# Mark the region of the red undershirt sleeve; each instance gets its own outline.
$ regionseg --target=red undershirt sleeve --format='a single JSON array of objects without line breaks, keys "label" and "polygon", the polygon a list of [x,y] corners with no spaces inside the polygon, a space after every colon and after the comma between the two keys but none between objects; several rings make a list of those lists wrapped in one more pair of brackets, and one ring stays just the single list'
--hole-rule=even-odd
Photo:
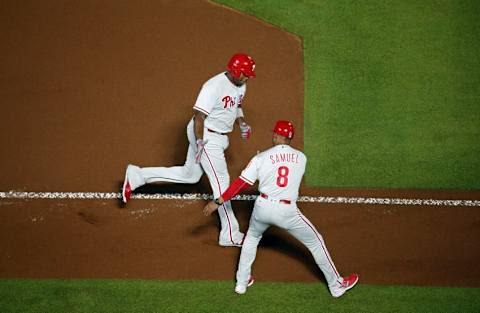
[{"label": "red undershirt sleeve", "polygon": [[224,202],[228,201],[238,194],[245,190],[246,189],[252,185],[248,183],[239,177],[227,188],[227,190],[221,195],[224,201]]}]

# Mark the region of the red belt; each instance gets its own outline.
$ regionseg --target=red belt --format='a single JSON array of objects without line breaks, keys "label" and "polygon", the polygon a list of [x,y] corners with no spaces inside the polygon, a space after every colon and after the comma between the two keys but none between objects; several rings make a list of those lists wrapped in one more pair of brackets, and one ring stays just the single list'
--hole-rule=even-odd
[{"label": "red belt", "polygon": [[208,131],[214,133],[222,135],[227,135],[227,133],[221,133],[208,128],[207,129]]},{"label": "red belt", "polygon": [[[283,200],[275,200],[281,203],[287,204],[291,204],[291,201],[289,200],[285,200],[281,199]],[[261,193],[260,196],[265,199],[269,199],[269,196],[265,194]]]}]

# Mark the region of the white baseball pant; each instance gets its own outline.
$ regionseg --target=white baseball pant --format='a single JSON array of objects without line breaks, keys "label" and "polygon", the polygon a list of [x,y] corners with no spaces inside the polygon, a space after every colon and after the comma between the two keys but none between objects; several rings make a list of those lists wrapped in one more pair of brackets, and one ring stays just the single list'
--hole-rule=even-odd
[{"label": "white baseball pant", "polygon": [[314,226],[300,211],[295,203],[285,204],[278,201],[258,197],[255,203],[250,222],[249,227],[241,252],[237,273],[236,272],[237,285],[246,286],[251,274],[251,268],[256,256],[257,248],[264,232],[272,225],[279,227],[287,231],[306,246],[312,254],[316,263],[323,273],[330,289],[338,288],[343,281],[343,279],[339,274],[327,250],[323,239]]},{"label": "white baseball pant", "polygon": [[[194,184],[199,181],[204,172],[206,173],[210,183],[214,197],[217,198],[227,189],[230,183],[230,179],[224,153],[229,144],[228,136],[211,132],[205,129],[203,139],[208,141],[201,156],[200,164],[195,163],[195,156],[197,149],[196,140],[194,132],[194,124],[192,119],[187,126],[187,135],[189,143],[186,160],[184,166],[164,167],[149,167],[143,168],[133,165],[129,165],[127,169],[127,174],[132,190],[133,190],[147,183],[162,182]],[[242,242],[244,236],[239,230],[238,222],[234,214],[230,201],[228,201],[218,209],[221,225],[221,229],[219,237],[219,244],[223,246],[237,245]]]}]

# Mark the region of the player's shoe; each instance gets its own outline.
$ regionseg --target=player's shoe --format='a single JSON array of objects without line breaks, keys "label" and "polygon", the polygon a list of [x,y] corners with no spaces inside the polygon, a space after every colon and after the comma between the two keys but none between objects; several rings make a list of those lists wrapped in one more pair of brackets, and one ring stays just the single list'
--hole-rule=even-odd
[{"label": "player's shoe", "polygon": [[343,278],[343,282],[341,283],[340,287],[337,287],[330,290],[332,296],[336,298],[340,297],[341,296],[347,291],[352,288],[356,285],[359,279],[359,278],[358,274],[351,274],[349,277]]},{"label": "player's shoe", "polygon": [[121,199],[124,204],[125,204],[130,200],[132,193],[131,185],[130,185],[127,173],[129,171],[127,170],[125,174],[125,177],[122,189]]},{"label": "player's shoe", "polygon": [[245,294],[248,287],[252,286],[255,280],[254,279],[251,275],[247,284],[247,286],[242,286],[237,284],[235,288],[235,293],[240,294]]}]

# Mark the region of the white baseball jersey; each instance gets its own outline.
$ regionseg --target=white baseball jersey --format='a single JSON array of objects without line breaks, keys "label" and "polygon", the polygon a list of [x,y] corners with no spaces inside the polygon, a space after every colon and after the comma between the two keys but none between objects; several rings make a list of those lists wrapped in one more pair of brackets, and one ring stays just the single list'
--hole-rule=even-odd
[{"label": "white baseball jersey", "polygon": [[195,104],[193,108],[207,115],[204,124],[205,127],[219,133],[230,133],[233,129],[234,122],[239,115],[239,110],[246,92],[246,84],[239,87],[233,84],[226,76],[226,72],[222,72],[208,80],[202,87]]},{"label": "white baseball jersey", "polygon": [[[306,157],[303,153],[287,145],[277,145],[254,157],[239,177],[251,185],[258,179],[259,183],[259,191],[269,197],[260,196],[256,199],[249,226],[242,248],[236,276],[237,280],[236,288],[245,290],[251,275],[251,268],[257,254],[257,247],[265,231],[272,225],[285,229],[308,248],[312,254],[319,268],[324,274],[332,295],[342,292],[341,287],[343,279],[338,272],[325,245],[323,238],[312,223],[301,213],[296,204],[300,183],[305,171]],[[290,200],[290,202],[281,200]]]},{"label": "white baseball jersey", "polygon": [[246,182],[253,185],[258,178],[259,182],[259,191],[274,199],[296,201],[298,194],[301,181],[304,174],[307,159],[303,153],[287,145],[277,145],[256,155],[242,172],[240,177]]},{"label": "white baseball jersey", "polygon": [[[215,132],[204,132],[204,139],[208,140],[201,157],[199,165],[195,160],[197,149],[193,118],[187,126],[187,136],[189,143],[186,160],[184,166],[162,167],[146,167],[142,168],[130,164],[127,169],[127,174],[132,190],[147,183],[160,182],[182,183],[195,184],[200,180],[204,172],[207,174],[215,198],[217,198],[228,188],[230,181],[224,150],[228,148],[229,142],[228,136],[222,134],[232,132],[235,119],[244,115],[240,108],[246,89],[246,85],[239,87],[234,85],[223,72],[209,79],[202,87],[193,108],[207,115],[203,126]],[[230,201],[226,201],[218,210],[221,226],[219,241],[220,246],[240,246],[244,236],[240,229],[232,208]]]}]

